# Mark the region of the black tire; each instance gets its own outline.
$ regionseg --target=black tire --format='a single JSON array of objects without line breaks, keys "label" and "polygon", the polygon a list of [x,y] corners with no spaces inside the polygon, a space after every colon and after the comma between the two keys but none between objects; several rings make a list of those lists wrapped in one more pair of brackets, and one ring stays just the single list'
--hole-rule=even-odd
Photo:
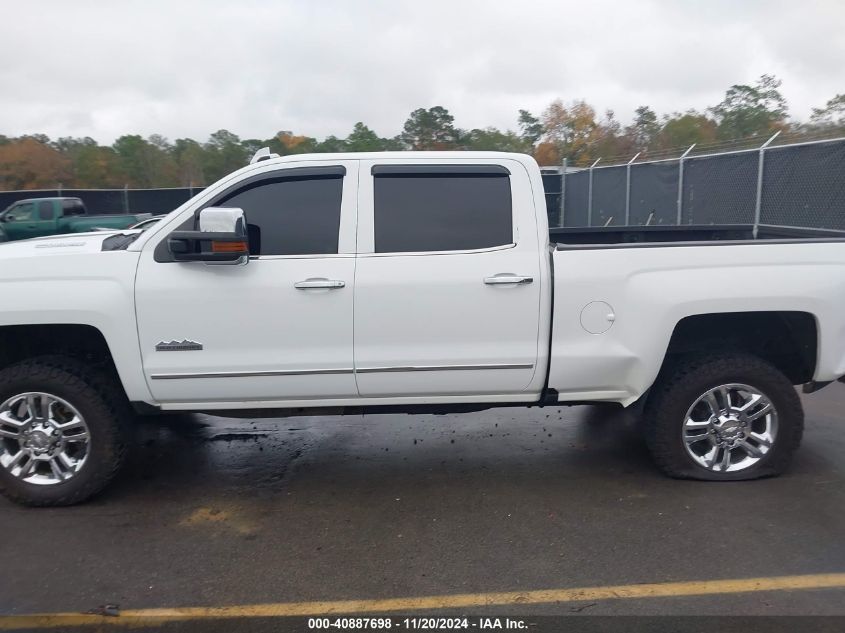
[{"label": "black tire", "polygon": [[18,394],[30,391],[46,392],[60,397],[76,408],[85,420],[90,434],[87,458],[79,471],[66,481],[45,485],[29,483],[15,476],[5,468],[0,467],[0,492],[9,499],[19,504],[31,506],[64,506],[79,503],[101,491],[113,478],[119,469],[125,456],[126,432],[132,413],[125,396],[116,380],[80,361],[62,356],[43,356],[19,362],[0,371],[0,403]]},{"label": "black tire", "polygon": [[[725,353],[687,357],[666,367],[650,392],[644,413],[644,427],[647,445],[658,468],[669,477],[715,481],[733,481],[754,479],[779,475],[786,470],[802,438],[804,422],[802,405],[793,385],[776,367],[756,356],[744,353]],[[688,410],[699,397],[708,390],[727,383],[740,383],[753,387],[766,395],[774,406],[778,416],[778,430],[772,447],[758,462],[742,470],[731,472],[715,472],[697,463],[687,452],[683,438],[683,424]]]}]

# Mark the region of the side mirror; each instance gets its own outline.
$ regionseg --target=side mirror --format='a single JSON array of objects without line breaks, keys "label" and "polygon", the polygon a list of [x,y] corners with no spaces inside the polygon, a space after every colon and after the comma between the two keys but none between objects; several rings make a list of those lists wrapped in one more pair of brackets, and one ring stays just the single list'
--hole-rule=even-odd
[{"label": "side mirror", "polygon": [[2,216],[2,221],[5,222],[11,222],[15,220],[15,219],[14,215],[10,214],[9,214]]},{"label": "side mirror", "polygon": [[248,261],[249,249],[246,218],[241,208],[222,208],[208,207],[200,211],[197,219],[198,231],[175,231],[168,237],[168,249],[176,261],[199,261],[236,264],[244,264]]}]

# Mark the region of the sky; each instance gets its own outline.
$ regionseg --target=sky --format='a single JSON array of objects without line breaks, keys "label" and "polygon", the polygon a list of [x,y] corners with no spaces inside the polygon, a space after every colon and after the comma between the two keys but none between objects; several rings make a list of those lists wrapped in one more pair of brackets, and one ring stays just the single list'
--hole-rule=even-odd
[{"label": "sky", "polygon": [[0,0],[3,17],[0,45],[0,135],[43,133],[51,137],[90,136],[105,144],[126,133],[202,140],[223,127],[245,138],[269,138],[282,129],[320,138],[330,135],[345,137],[359,120],[383,136],[395,136],[412,110],[441,104],[451,111],[459,128],[494,127],[515,129],[519,108],[539,114],[553,100],[585,99],[601,113],[610,108],[624,124],[631,121],[635,107],[647,104],[660,114],[716,105],[731,84],[752,82],[764,72],[780,77],[793,119],[803,120],[834,95],[845,92],[845,3],[840,0],[703,0],[553,1],[511,0],[202,0],[86,1]]}]

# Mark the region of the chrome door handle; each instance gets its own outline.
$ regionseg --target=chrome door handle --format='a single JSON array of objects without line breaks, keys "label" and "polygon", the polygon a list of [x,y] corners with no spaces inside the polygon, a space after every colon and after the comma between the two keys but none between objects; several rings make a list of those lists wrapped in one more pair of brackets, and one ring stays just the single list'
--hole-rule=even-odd
[{"label": "chrome door handle", "polygon": [[295,282],[294,287],[298,289],[337,289],[345,287],[345,282],[340,280],[332,280],[324,278],[310,278],[303,281]]},{"label": "chrome door handle", "polygon": [[498,274],[493,276],[484,278],[484,283],[489,285],[510,284],[529,284],[533,282],[533,277],[508,274]]}]

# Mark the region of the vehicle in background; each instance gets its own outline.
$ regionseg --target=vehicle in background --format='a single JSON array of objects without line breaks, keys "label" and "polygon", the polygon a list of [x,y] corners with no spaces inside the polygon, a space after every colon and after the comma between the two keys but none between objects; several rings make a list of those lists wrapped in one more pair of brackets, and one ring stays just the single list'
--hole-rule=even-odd
[{"label": "vehicle in background", "polygon": [[658,467],[669,476],[707,480],[753,479],[783,473],[801,440],[804,414],[794,384],[811,392],[845,376],[845,239],[836,237],[744,238],[706,227],[568,232],[549,229],[540,170],[530,156],[489,152],[401,152],[267,157],[222,179],[146,230],[86,234],[8,244],[0,250],[0,363],[0,486],[9,498],[31,505],[65,505],[83,500],[104,487],[121,465],[133,412],[217,412],[244,417],[338,413],[459,412],[506,406],[537,407],[603,402],[642,411],[646,441]]},{"label": "vehicle in background", "polygon": [[100,229],[114,230],[127,228],[150,217],[148,213],[134,214],[89,215],[85,206],[81,199],[64,197],[26,199],[15,202],[0,214],[1,241],[10,241],[61,234],[91,232]]}]

